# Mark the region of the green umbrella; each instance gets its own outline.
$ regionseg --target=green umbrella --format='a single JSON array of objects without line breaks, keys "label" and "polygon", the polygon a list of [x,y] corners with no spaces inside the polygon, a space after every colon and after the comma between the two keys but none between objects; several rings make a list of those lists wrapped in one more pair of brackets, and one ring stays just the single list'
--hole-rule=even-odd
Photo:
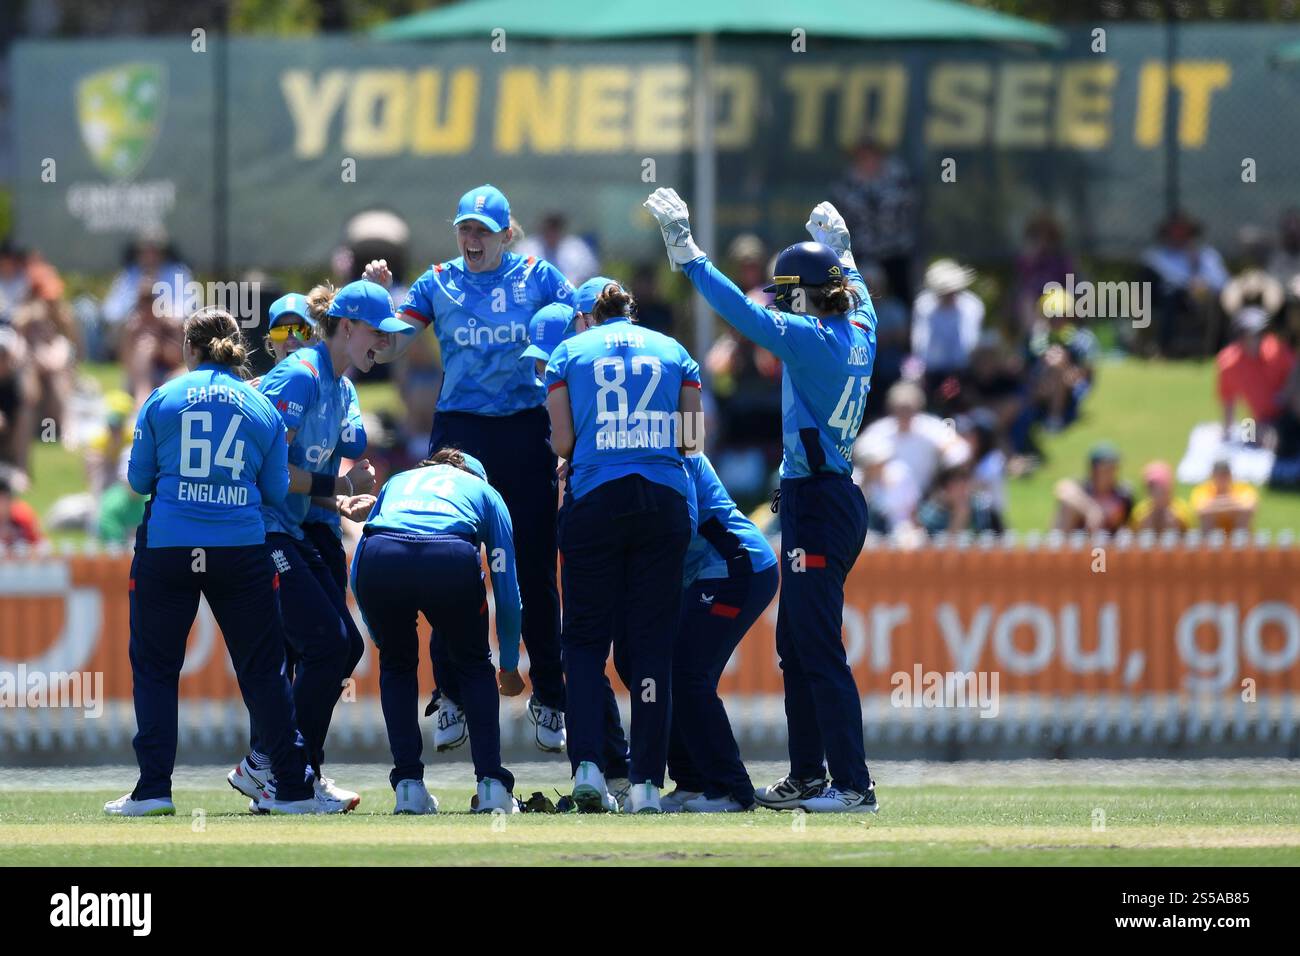
[{"label": "green umbrella", "polygon": [[[419,41],[479,35],[488,38],[498,27],[517,37],[563,40],[627,39],[678,36],[695,37],[695,77],[711,75],[717,34],[774,34],[788,37],[801,28],[807,37],[872,41],[951,41],[1013,43],[1061,48],[1065,40],[1059,32],[1043,25],[949,0],[753,0],[573,0],[469,0],[390,21],[372,31],[377,39]],[[713,137],[714,100],[709,83],[695,82],[694,86],[695,194],[687,198],[693,212],[693,228],[703,249],[715,254],[716,159]],[[712,340],[713,314],[697,295],[695,353],[700,359]]]}]

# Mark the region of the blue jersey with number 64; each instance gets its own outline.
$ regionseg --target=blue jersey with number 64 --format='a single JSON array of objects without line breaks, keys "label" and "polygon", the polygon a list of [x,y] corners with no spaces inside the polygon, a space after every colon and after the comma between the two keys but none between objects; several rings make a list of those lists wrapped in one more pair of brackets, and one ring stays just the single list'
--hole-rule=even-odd
[{"label": "blue jersey with number 64", "polygon": [[289,480],[284,423],[271,402],[222,365],[206,364],[157,388],[139,410],[128,468],[128,482],[137,493],[151,496],[137,545],[147,547],[248,546],[265,541],[262,505],[280,505],[287,493]]},{"label": "blue jersey with number 64", "polygon": [[709,305],[745,336],[773,353],[784,362],[782,387],[783,441],[782,478],[796,478],[819,474],[851,474],[851,450],[864,414],[876,352],[876,317],[866,285],[856,270],[845,267],[844,278],[860,299],[857,307],[844,315],[824,318],[764,308],[746,297],[727,277],[720,273],[704,255],[684,265],[684,271]]}]

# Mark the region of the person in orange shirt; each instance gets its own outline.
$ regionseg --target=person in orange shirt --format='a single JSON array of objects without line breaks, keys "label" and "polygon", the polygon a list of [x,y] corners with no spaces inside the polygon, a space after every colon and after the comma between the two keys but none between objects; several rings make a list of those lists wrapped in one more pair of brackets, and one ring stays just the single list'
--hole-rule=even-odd
[{"label": "person in orange shirt", "polygon": [[1250,529],[1258,501],[1258,492],[1249,483],[1233,481],[1230,463],[1225,457],[1215,461],[1210,479],[1193,488],[1190,497],[1191,508],[1198,514],[1202,531],[1218,529],[1228,533],[1236,529]]},{"label": "person in orange shirt", "polygon": [[13,485],[8,474],[0,473],[0,545],[9,546],[22,543],[27,544],[35,544],[42,540],[36,513],[28,503],[13,497]]},{"label": "person in orange shirt", "polygon": [[1282,413],[1281,395],[1295,363],[1295,354],[1279,337],[1266,331],[1269,315],[1259,306],[1246,306],[1237,313],[1234,320],[1238,331],[1238,338],[1219,352],[1216,361],[1218,369],[1218,393],[1223,406],[1223,429],[1226,438],[1234,422],[1237,400],[1244,400],[1259,429],[1269,425]]}]

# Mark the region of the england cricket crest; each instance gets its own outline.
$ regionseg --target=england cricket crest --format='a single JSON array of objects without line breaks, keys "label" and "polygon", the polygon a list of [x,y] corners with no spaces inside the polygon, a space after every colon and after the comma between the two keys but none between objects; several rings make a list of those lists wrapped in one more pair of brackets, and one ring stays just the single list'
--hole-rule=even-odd
[{"label": "england cricket crest", "polygon": [[164,70],[161,64],[137,62],[106,69],[83,78],[77,86],[77,111],[81,135],[88,152],[98,168],[113,179],[131,178],[142,169],[153,151],[161,127],[164,103]]}]

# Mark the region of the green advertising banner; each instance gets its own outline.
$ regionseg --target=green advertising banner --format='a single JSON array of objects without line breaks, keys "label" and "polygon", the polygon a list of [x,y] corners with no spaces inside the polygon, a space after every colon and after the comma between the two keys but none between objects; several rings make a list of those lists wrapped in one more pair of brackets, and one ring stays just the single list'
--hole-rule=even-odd
[{"label": "green advertising banner", "polygon": [[[224,217],[231,268],[319,266],[327,261],[352,213],[375,207],[394,209],[410,222],[416,263],[451,253],[449,220],[460,192],[485,180],[504,187],[525,227],[558,209],[608,257],[658,256],[658,239],[638,205],[652,186],[674,184],[690,197],[693,71],[690,41],[561,44],[511,41],[507,52],[493,53],[489,40],[391,45],[351,38],[228,41],[224,196],[215,129],[222,89],[216,43],[197,53],[186,36],[135,41],[25,42],[14,47],[18,239],[44,250],[64,268],[103,270],[115,267],[125,242],[142,227],[164,225],[187,259],[202,270],[217,261],[218,218]],[[1192,24],[1179,28],[1171,62],[1161,26],[1115,25],[1100,36],[1075,30],[1065,50],[1046,52],[968,44],[858,44],[813,42],[801,54],[779,39],[722,38],[714,73],[720,240],[749,229],[775,244],[797,239],[807,211],[844,171],[847,149],[867,135],[900,153],[919,188],[923,247],[981,261],[1011,254],[1027,217],[1049,205],[1065,219],[1072,245],[1086,253],[1115,258],[1137,253],[1174,199],[1204,221],[1211,239],[1231,252],[1237,227],[1251,221],[1271,228],[1283,207],[1300,202],[1300,71],[1276,67],[1269,54],[1300,31],[1272,26]]]}]

